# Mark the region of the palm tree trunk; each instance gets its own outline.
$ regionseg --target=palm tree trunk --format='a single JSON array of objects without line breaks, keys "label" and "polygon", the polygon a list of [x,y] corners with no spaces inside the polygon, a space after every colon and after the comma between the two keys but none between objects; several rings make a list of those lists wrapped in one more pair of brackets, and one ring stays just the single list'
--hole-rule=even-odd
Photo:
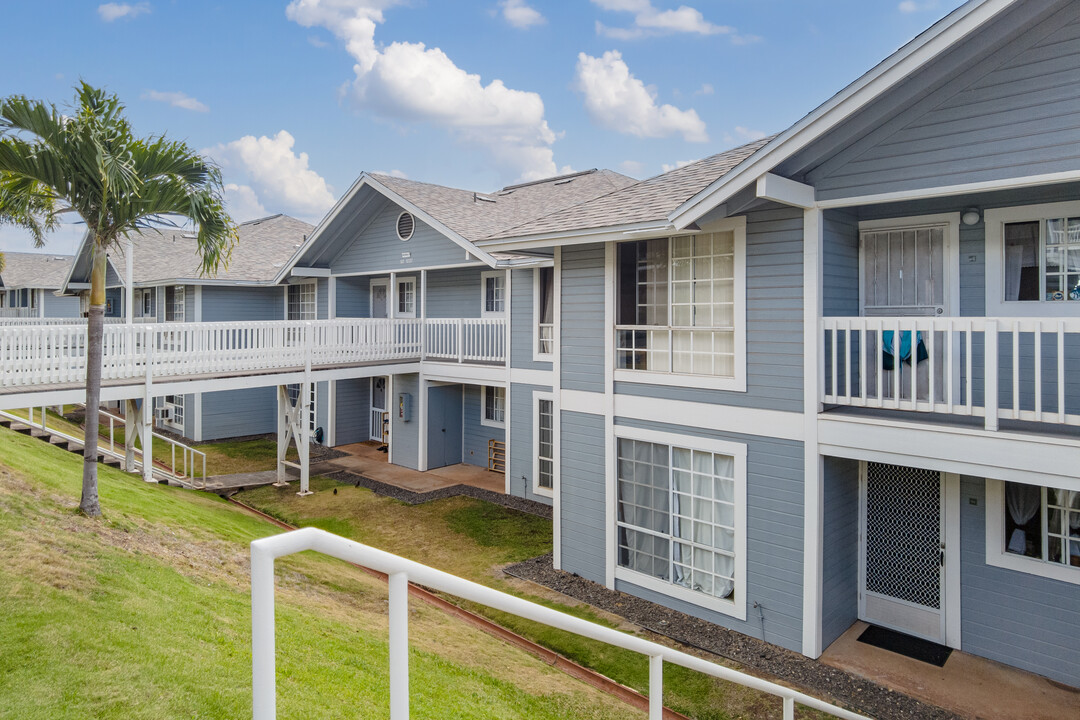
[{"label": "palm tree trunk", "polygon": [[91,280],[89,315],[87,325],[86,404],[83,480],[80,510],[88,516],[96,517],[101,515],[98,491],[98,457],[99,413],[102,367],[103,320],[105,308],[106,260],[105,248],[99,246],[95,238],[93,242],[93,264]]}]

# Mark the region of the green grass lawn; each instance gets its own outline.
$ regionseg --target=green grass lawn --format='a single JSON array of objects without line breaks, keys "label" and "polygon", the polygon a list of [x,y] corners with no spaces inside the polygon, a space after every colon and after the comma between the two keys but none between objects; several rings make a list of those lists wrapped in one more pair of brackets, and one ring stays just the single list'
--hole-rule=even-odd
[{"label": "green grass lawn", "polygon": [[[548,520],[470,498],[459,497],[412,506],[377,495],[366,489],[340,485],[331,479],[312,479],[311,488],[316,494],[301,499],[293,489],[268,486],[239,493],[237,498],[293,525],[319,527],[460,576],[590,620],[617,627],[622,621],[552,593],[540,594],[536,587],[507,577],[498,571],[500,566],[521,561],[551,551],[552,529]],[[719,720],[729,718],[779,718],[781,700],[674,666],[665,666],[665,701],[669,707],[698,720]],[[466,606],[531,639],[640,692],[648,692],[648,661],[642,656],[512,616],[470,604]],[[799,717],[823,717],[800,706]]]},{"label": "green grass lawn", "polygon": [[[250,718],[250,619],[248,542],[279,530],[213,496],[145,483],[106,467],[100,468],[100,488],[105,517],[93,521],[76,513],[81,469],[79,457],[16,433],[0,431],[0,718]],[[285,718],[387,717],[386,586],[343,563],[307,553],[279,561],[277,599],[278,717]],[[415,718],[517,718],[603,720],[640,715],[538,661],[415,601],[410,612],[412,709]]]}]

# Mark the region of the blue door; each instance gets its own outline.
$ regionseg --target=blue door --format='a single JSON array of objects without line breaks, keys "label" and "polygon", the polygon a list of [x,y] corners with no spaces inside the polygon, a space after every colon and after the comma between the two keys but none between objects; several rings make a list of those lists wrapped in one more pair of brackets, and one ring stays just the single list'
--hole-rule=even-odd
[{"label": "blue door", "polygon": [[434,386],[429,388],[428,427],[428,468],[432,469],[462,462],[462,385],[451,386]]}]

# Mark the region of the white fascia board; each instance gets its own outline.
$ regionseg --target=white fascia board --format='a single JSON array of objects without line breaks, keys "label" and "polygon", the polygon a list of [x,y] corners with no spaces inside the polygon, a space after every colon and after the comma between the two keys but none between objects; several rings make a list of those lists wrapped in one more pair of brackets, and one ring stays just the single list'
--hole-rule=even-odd
[{"label": "white fascia board", "polygon": [[822,136],[969,34],[1019,0],[970,0],[849,85],[742,162],[681,205],[667,218],[678,228],[683,228],[703,216],[736,192]]},{"label": "white fascia board", "polygon": [[814,187],[771,173],[766,173],[757,178],[756,189],[756,194],[758,198],[774,201],[784,205],[807,209],[815,207],[815,191]]},{"label": "white fascia board", "polygon": [[293,277],[330,277],[331,273],[330,268],[300,267],[293,267],[290,274]]},{"label": "white fascia board", "polygon": [[478,244],[495,251],[506,252],[601,242],[626,240],[636,236],[656,235],[661,236],[673,229],[670,223],[664,220],[596,228],[585,230],[576,230],[497,240],[478,241]]}]

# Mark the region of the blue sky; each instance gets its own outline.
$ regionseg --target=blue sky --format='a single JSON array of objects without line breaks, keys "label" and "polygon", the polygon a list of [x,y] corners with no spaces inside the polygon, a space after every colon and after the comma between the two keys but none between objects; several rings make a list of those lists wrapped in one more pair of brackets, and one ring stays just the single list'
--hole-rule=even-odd
[{"label": "blue sky", "polygon": [[[281,211],[315,222],[363,170],[399,173],[417,180],[483,191],[568,170],[608,167],[641,179],[787,127],[955,7],[959,0],[683,0],[446,0],[324,0],[69,2],[35,1],[5,7],[6,26],[26,30],[5,38],[6,65],[0,95],[18,93],[62,104],[70,102],[78,78],[119,93],[138,132],[184,139],[222,164],[230,209],[238,220]],[[0,227],[0,250],[31,250],[24,233]],[[49,251],[72,253],[80,229],[68,227],[49,242]]]}]

